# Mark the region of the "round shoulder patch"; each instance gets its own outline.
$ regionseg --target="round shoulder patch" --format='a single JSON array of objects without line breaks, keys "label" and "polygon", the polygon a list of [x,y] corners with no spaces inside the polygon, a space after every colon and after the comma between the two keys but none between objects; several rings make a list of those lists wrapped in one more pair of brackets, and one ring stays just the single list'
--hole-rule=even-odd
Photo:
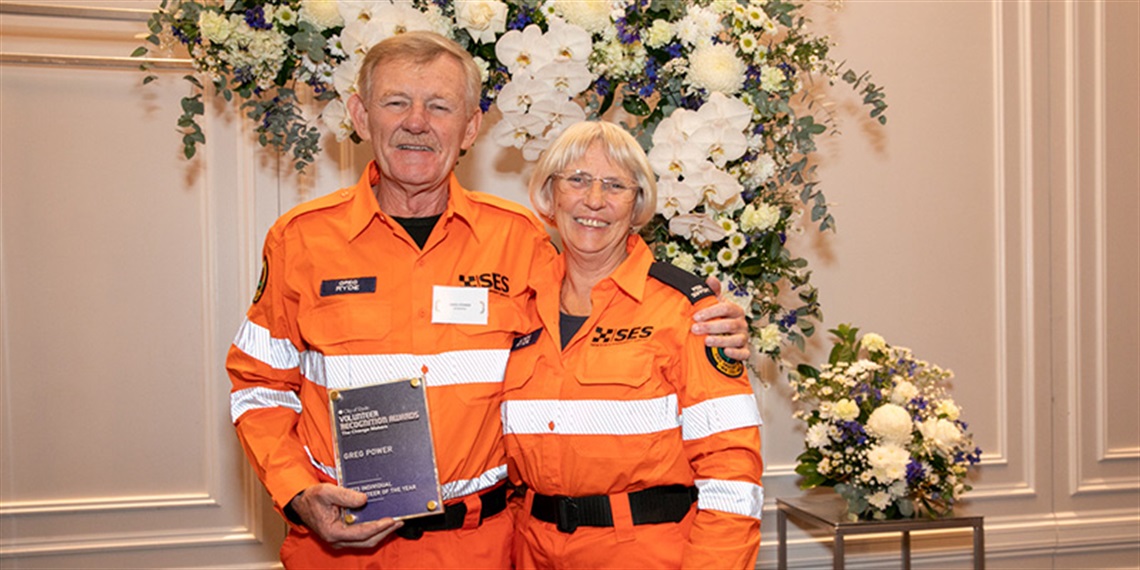
[{"label": "round shoulder patch", "polygon": [[268,261],[267,257],[263,256],[263,263],[256,291],[252,301],[253,304],[258,303],[262,296],[267,283],[268,273]]},{"label": "round shoulder patch", "polygon": [[726,376],[734,378],[739,377],[744,373],[744,363],[727,357],[721,347],[711,347],[705,346],[706,356],[715,369]]}]

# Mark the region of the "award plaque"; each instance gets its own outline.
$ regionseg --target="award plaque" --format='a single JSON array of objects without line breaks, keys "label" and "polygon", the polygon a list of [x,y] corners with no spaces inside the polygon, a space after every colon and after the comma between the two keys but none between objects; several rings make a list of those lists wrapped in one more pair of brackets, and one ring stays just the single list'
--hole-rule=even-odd
[{"label": "award plaque", "polygon": [[442,513],[443,507],[427,405],[426,387],[422,378],[411,378],[356,388],[329,391],[332,430],[336,457],[338,481],[341,486],[364,493],[368,496],[368,502],[362,509],[344,509],[344,519],[347,524],[377,520],[385,517],[406,518]]}]

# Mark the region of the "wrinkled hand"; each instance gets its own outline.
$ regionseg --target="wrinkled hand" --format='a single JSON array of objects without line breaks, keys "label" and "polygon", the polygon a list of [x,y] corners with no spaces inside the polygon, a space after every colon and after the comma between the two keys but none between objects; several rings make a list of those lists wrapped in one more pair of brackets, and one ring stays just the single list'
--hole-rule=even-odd
[{"label": "wrinkled hand", "polygon": [[342,508],[359,508],[367,502],[367,496],[363,493],[332,485],[323,483],[310,487],[290,501],[290,505],[311,532],[334,548],[371,548],[376,546],[395,530],[401,527],[403,523],[390,518],[350,525],[345,524],[341,515]]},{"label": "wrinkled hand", "polygon": [[[749,343],[748,324],[742,307],[722,299],[719,303],[694,314],[694,323],[691,328],[693,334],[704,334],[706,346],[724,348],[725,355],[739,361],[746,361],[751,355]],[[710,276],[707,280],[708,285],[718,297],[721,291],[721,283],[714,277]]]}]

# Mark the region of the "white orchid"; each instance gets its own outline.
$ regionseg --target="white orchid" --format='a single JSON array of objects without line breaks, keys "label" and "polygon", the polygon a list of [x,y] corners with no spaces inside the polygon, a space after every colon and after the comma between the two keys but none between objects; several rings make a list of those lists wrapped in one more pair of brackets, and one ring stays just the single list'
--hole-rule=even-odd
[{"label": "white orchid", "polygon": [[546,40],[541,29],[535,25],[531,25],[521,30],[511,30],[503,34],[495,45],[496,56],[501,63],[506,66],[513,78],[521,74],[527,74],[532,76],[537,69],[554,60],[554,48],[550,41]]},{"label": "white orchid", "polygon": [[587,62],[593,49],[593,43],[589,32],[577,25],[569,24],[557,19],[552,19],[549,29],[545,36],[552,48],[555,61],[571,61],[583,63]]},{"label": "white orchid", "polygon": [[744,206],[743,200],[739,195],[744,190],[737,179],[706,161],[693,171],[688,173],[684,182],[698,189],[703,198],[705,203],[714,209],[721,212],[732,211]]},{"label": "white orchid", "polygon": [[554,61],[543,66],[536,71],[534,77],[536,81],[547,84],[569,97],[573,97],[583,92],[594,81],[594,77],[585,64],[571,61]]},{"label": "white orchid", "polygon": [[725,237],[726,233],[713,217],[700,213],[688,213],[675,216],[670,221],[669,226],[670,232],[686,238],[693,242],[706,247],[713,242],[719,241]]},{"label": "white orchid", "polygon": [[658,180],[657,193],[657,211],[668,220],[678,214],[686,214],[692,211],[700,202],[702,196],[697,189],[680,181],[675,177],[663,177]]},{"label": "white orchid", "polygon": [[520,148],[530,139],[541,135],[546,128],[546,122],[536,116],[525,113],[513,113],[503,113],[502,119],[495,125],[491,132],[491,136],[500,146]]}]

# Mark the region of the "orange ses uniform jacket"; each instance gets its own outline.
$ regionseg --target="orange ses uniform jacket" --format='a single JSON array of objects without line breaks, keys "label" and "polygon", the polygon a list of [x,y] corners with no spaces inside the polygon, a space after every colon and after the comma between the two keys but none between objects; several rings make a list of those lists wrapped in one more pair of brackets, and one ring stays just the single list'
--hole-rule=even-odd
[{"label": "orange ses uniform jacket", "polygon": [[[277,221],[265,240],[263,281],[229,352],[226,364],[232,381],[231,415],[248,457],[280,511],[299,492],[319,482],[335,483],[335,457],[331,439],[327,388],[345,388],[422,375],[426,381],[432,431],[445,503],[466,502],[468,515],[464,529],[429,532],[415,542],[392,536],[375,551],[331,551],[302,527],[292,527],[281,554],[287,566],[391,567],[506,566],[511,525],[505,512],[478,527],[479,493],[506,481],[499,409],[502,381],[512,340],[527,329],[524,320],[531,266],[557,255],[539,223],[526,209],[505,200],[464,190],[452,176],[448,205],[421,251],[399,224],[379,210],[372,188],[381,174],[372,162],[356,185],[296,207]],[[433,286],[488,288],[489,317],[486,325],[433,323]]]},{"label": "orange ses uniform jacket", "polygon": [[[530,490],[516,526],[516,567],[592,567],[753,568],[758,551],[760,518],[763,500],[758,409],[749,383],[739,364],[719,358],[717,349],[705,349],[703,338],[690,333],[693,313],[714,303],[715,299],[701,280],[668,264],[656,264],[641,238],[632,235],[627,242],[629,257],[591,292],[592,313],[564,350],[559,341],[559,286],[564,270],[560,259],[548,273],[555,282],[537,288],[536,305],[542,331],[517,340],[508,365],[502,410],[510,477]],[[529,515],[536,494],[575,497],[609,495],[614,527],[580,526],[570,534]],[[695,484],[700,493],[696,506],[680,523],[632,525],[627,494],[657,486]]]}]

